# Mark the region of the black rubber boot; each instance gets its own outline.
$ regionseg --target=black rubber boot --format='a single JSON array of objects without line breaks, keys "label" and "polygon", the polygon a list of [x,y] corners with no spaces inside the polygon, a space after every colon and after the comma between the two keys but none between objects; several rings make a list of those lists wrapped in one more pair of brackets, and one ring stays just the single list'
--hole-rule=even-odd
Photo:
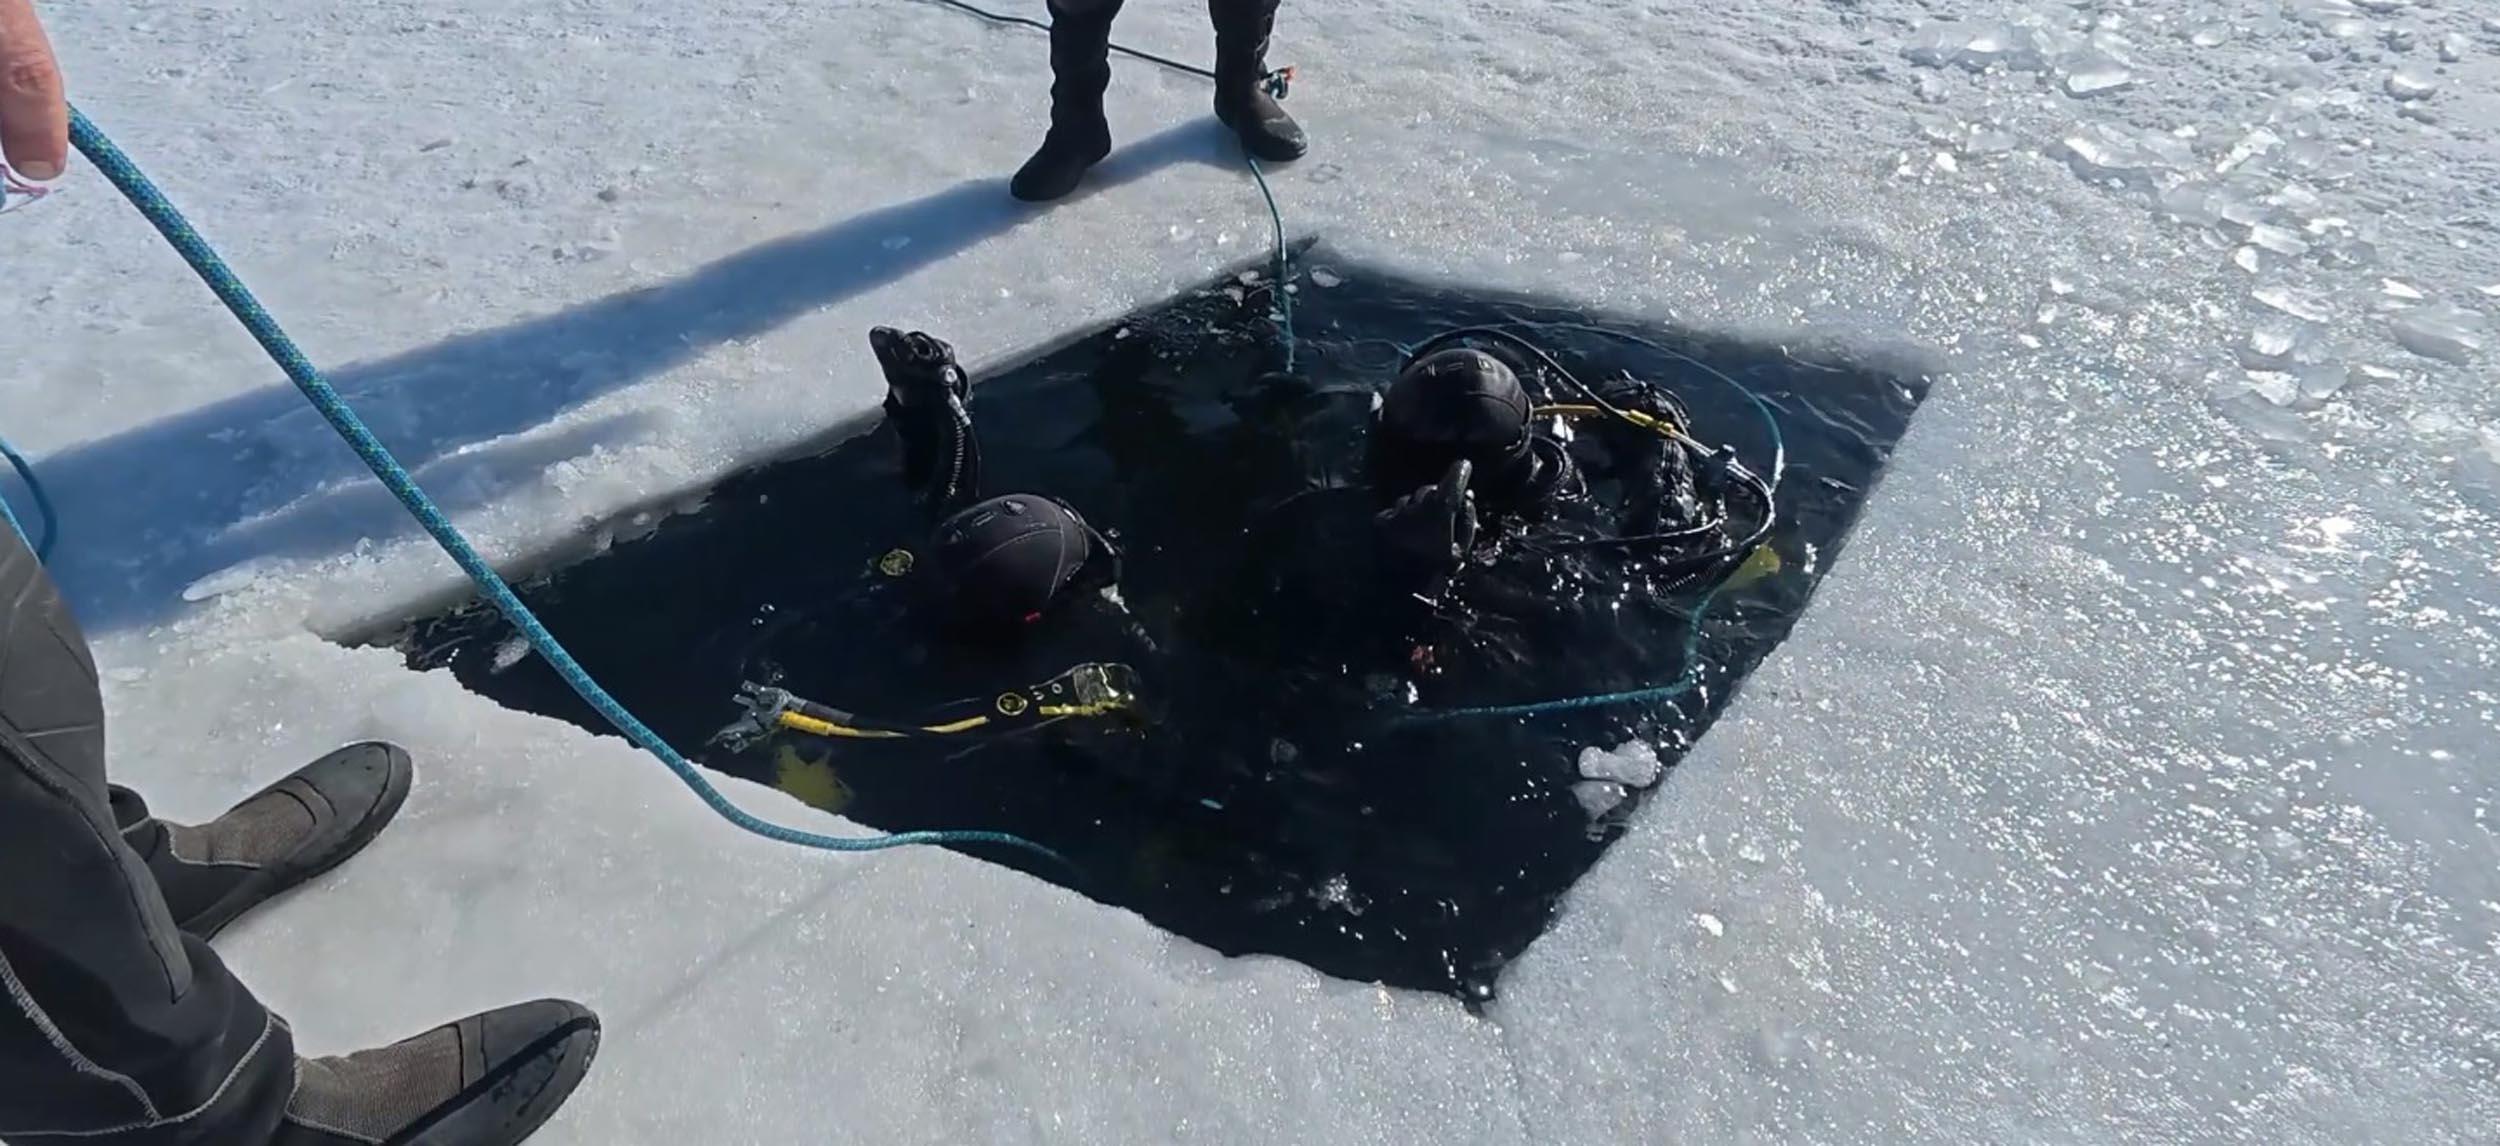
[{"label": "black rubber boot", "polygon": [[1269,91],[1266,56],[1280,0],[1209,0],[1210,15],[1216,31],[1217,55],[1214,108],[1219,121],[1239,134],[1250,153],[1263,161],[1289,162],[1307,153],[1307,137],[1298,123],[1281,106],[1276,93]]},{"label": "black rubber boot", "polygon": [[1041,147],[1011,179],[1011,194],[1027,203],[1058,200],[1075,190],[1088,170],[1111,152],[1111,138],[1102,100],[1110,82],[1109,46],[1112,24],[1124,0],[1092,0],[1088,2],[1055,2],[1051,4],[1050,59],[1053,72],[1051,126]]},{"label": "black rubber boot", "polygon": [[544,1000],[475,1015],[389,1047],[333,1058],[299,1060],[295,1093],[271,1146],[516,1146],[544,1125],[584,1079],[599,1046],[600,1027],[595,1015],[575,1003]]},{"label": "black rubber boot", "polygon": [[334,868],[365,848],[400,811],[413,785],[413,765],[403,749],[384,743],[361,743],[334,751],[238,804],[215,821],[194,827],[154,819],[137,793],[115,787],[110,800],[125,841],[144,859],[180,931],[210,939],[243,913]]}]

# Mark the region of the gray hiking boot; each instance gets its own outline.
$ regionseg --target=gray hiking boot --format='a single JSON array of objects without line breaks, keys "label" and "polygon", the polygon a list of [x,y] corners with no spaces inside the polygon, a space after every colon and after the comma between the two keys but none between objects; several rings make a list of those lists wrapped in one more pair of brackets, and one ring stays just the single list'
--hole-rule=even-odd
[{"label": "gray hiking boot", "polygon": [[571,1002],[539,1000],[472,1016],[388,1047],[339,1057],[300,1060],[295,1094],[270,1146],[515,1146],[542,1127],[571,1095],[589,1070],[600,1041],[600,1025],[591,1011]]},{"label": "gray hiking boot", "polygon": [[112,804],[126,842],[147,862],[180,929],[210,939],[241,914],[334,868],[367,846],[401,809],[413,784],[413,766],[405,751],[385,743],[361,743],[334,751],[241,803],[210,823],[192,827],[154,818],[136,792],[113,788]]}]

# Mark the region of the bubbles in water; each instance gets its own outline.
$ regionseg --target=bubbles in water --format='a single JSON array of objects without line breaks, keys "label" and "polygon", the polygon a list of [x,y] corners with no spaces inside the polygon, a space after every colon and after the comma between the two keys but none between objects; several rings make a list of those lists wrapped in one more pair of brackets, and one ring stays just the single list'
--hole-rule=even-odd
[{"label": "bubbles in water", "polygon": [[1368,898],[1352,891],[1350,881],[1346,875],[1341,873],[1329,876],[1313,893],[1313,899],[1321,905],[1340,910],[1351,916],[1361,916],[1368,907]]}]

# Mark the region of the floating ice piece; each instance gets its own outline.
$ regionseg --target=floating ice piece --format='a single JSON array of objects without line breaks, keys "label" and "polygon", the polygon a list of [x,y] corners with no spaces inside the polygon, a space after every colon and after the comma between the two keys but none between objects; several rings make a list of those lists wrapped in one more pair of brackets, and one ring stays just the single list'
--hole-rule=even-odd
[{"label": "floating ice piece", "polygon": [[1621,785],[1608,781],[1584,780],[1572,785],[1572,794],[1592,820],[1602,817],[1620,805],[1628,796],[1627,790]]},{"label": "floating ice piece", "polygon": [[2406,283],[2393,279],[2382,279],[2384,293],[2395,298],[2410,301],[2421,301],[2426,297],[2417,289]]},{"label": "floating ice piece", "polygon": [[1335,288],[1344,282],[1343,277],[1328,267],[1314,267],[1307,276],[1313,284],[1322,288]]},{"label": "floating ice piece", "polygon": [[2468,362],[2485,346],[2484,329],[2488,321],[2482,313],[2444,304],[2404,312],[2391,320],[2391,332],[2398,343],[2417,355],[2460,364]]},{"label": "floating ice piece", "polygon": [[2453,63],[2462,61],[2469,50],[2469,41],[2462,33],[2448,33],[2442,40],[2439,47],[2439,57],[2445,62]]},{"label": "floating ice piece", "polygon": [[1939,76],[1933,73],[1921,73],[1914,82],[1915,95],[1924,102],[1932,104],[1941,104],[1949,98],[1949,89],[1945,81]]},{"label": "floating ice piece", "polygon": [[2426,99],[2437,90],[2437,77],[2431,69],[2418,63],[2408,63],[2399,66],[2390,73],[2385,83],[2388,94],[2399,100],[2410,101]]},{"label": "floating ice piece", "polygon": [[506,671],[527,657],[532,651],[527,640],[518,636],[507,639],[496,647],[491,658],[490,673],[500,673]]},{"label": "floating ice piece", "polygon": [[1578,762],[1580,774],[1584,779],[1613,781],[1634,787],[1646,787],[1656,782],[1662,770],[1656,751],[1647,743],[1634,741],[1612,751],[1591,746],[1583,749]]},{"label": "floating ice piece", "polygon": [[2391,51],[2402,53],[2410,52],[2418,44],[2418,33],[2413,29],[2405,27],[2391,27],[2383,33],[2383,41]]},{"label": "floating ice piece", "polygon": [[2413,0],[2351,0],[2352,6],[2368,12],[2382,14],[2397,11],[2409,5]]},{"label": "floating ice piece", "polygon": [[2232,262],[2246,272],[2252,274],[2258,273],[2261,268],[2260,256],[2256,248],[2251,246],[2241,246],[2234,251]]},{"label": "floating ice piece", "polygon": [[2332,309],[2321,296],[2281,285],[2271,285],[2256,289],[2251,295],[2256,301],[2275,310],[2309,322],[2324,323],[2332,316]]},{"label": "floating ice piece", "polygon": [[2193,46],[2200,48],[2212,48],[2220,46],[2230,39],[2230,30],[2228,25],[2217,23],[2198,26],[2190,36],[2190,41]]},{"label": "floating ice piece", "polygon": [[2058,70],[2063,73],[2062,84],[2068,95],[2082,97],[2130,86],[2136,79],[2127,64],[2100,48],[2087,46],[2066,54],[2058,61]]},{"label": "floating ice piece", "polygon": [[1722,920],[1714,914],[1707,912],[1700,912],[1695,914],[1695,923],[1704,931],[1713,937],[1723,937],[1726,929]]},{"label": "floating ice piece", "polygon": [[2479,292],[2488,297],[2500,298],[2500,284],[2495,284],[2477,288]]}]

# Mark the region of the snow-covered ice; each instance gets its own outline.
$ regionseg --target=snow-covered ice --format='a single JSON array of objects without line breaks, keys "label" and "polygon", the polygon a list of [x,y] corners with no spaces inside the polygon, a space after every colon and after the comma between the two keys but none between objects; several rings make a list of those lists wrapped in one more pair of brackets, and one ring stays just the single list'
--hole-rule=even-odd
[{"label": "snow-covered ice", "polygon": [[[2500,30],[2476,5],[2296,0],[1771,3],[1720,6],[1383,0],[1342,12],[1289,3],[1276,40],[1318,150],[1275,176],[1287,223],[1366,260],[1947,369],[1813,608],[1650,800],[1483,1014],[1266,960],[1226,960],[1068,892],[944,852],[827,858],[736,835],[621,742],[494,707],[389,655],[323,640],[456,592],[458,580],[152,235],[90,175],[0,221],[12,289],[0,303],[0,425],[49,478],[69,526],[55,564],[98,638],[120,774],[174,814],[201,815],[340,739],[383,734],[419,755],[421,788],[375,851],[220,942],[316,1053],[379,1041],[473,1008],[543,993],[580,995],[610,1021],[599,1070],[542,1141],[611,1144],[839,1142],[2488,1141],[2500,1100],[2500,817],[2491,788],[2500,652],[2500,431],[2466,299],[2500,279],[2492,251],[2495,53],[2445,64],[2430,100],[2389,99],[2385,26],[2419,27],[2422,45]],[[1124,145],[1095,192],[1045,213],[1016,208],[1000,185],[1041,131],[1042,41],[917,0],[134,4],[47,7],[81,103],[152,169],[496,560],[563,560],[634,535],[740,463],[821,442],[875,403],[869,324],[925,325],[994,362],[1197,281],[1265,244],[1265,215],[1195,80],[1120,62],[1111,118]],[[1122,41],[1204,59],[1204,6],[1130,4]],[[1943,111],[2015,143],[1943,173],[1916,117]],[[2130,84],[2077,99],[2057,61],[2122,34]],[[744,804],[791,821],[833,824],[775,793],[732,784]],[[2255,300],[2277,286],[2322,320]]]}]

